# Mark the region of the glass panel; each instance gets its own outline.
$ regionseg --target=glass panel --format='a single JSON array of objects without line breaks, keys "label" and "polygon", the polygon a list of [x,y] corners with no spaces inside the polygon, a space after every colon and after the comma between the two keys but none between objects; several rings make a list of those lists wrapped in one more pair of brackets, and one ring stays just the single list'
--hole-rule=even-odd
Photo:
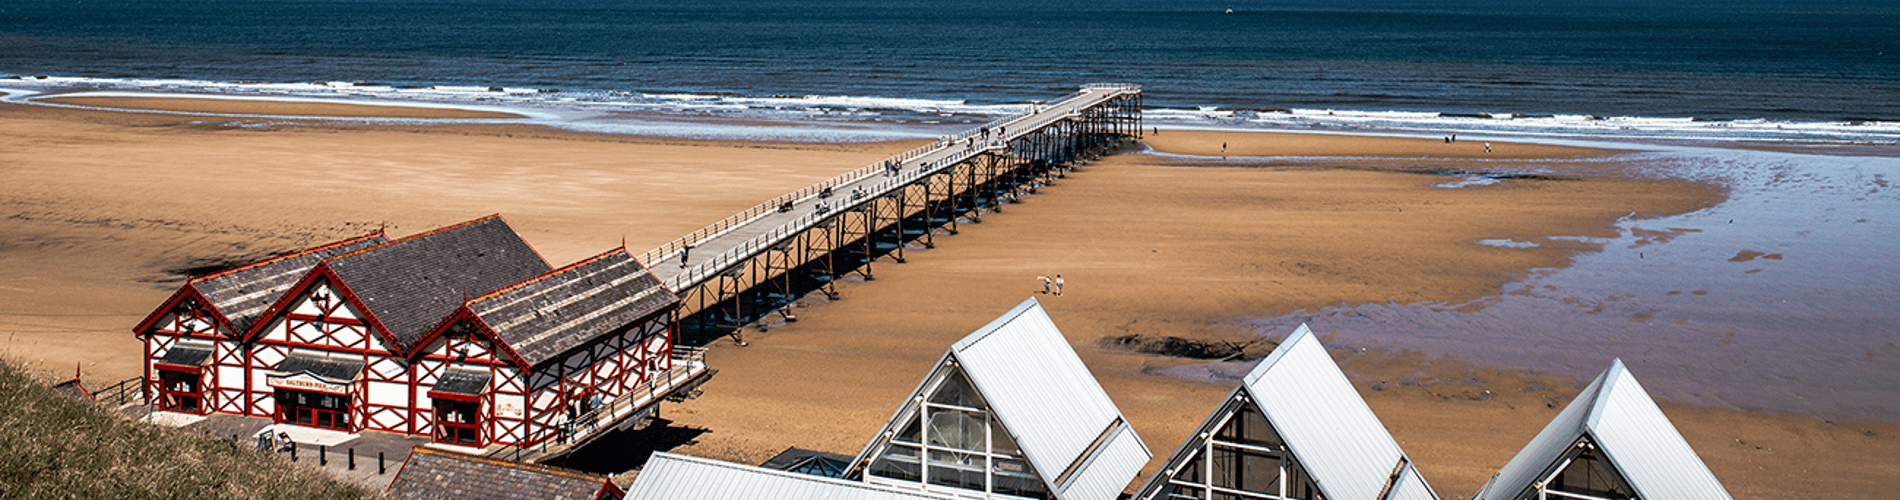
[{"label": "glass panel", "polygon": [[990,429],[990,435],[992,451],[997,454],[1016,456],[1023,456],[1021,451],[1016,443],[1002,427],[999,422],[992,419]]},{"label": "glass panel", "polygon": [[985,450],[987,433],[983,414],[976,412],[968,412],[957,410],[927,409],[930,418],[927,420],[929,445],[933,447],[944,447],[979,452]]},{"label": "glass panel", "polygon": [[1031,498],[1047,498],[1051,497],[1041,480],[1031,473],[1026,463],[1012,460],[999,460],[997,466],[997,473],[992,475],[994,493]]},{"label": "glass panel", "polygon": [[1204,499],[1205,490],[1201,488],[1192,487],[1174,484],[1169,484],[1154,498],[1157,500],[1189,500],[1187,499],[1199,500]]},{"label": "glass panel", "polygon": [[1206,464],[1203,455],[1198,449],[1185,463],[1180,470],[1173,476],[1178,480],[1199,484],[1203,484],[1206,482],[1203,475],[1203,468]]},{"label": "glass panel", "polygon": [[895,435],[894,440],[908,443],[921,444],[921,432],[922,424],[915,413],[904,416],[903,420],[905,423],[901,428],[902,430]]},{"label": "glass panel", "polygon": [[986,404],[964,377],[960,371],[951,371],[945,378],[936,391],[928,400],[933,403],[949,405],[954,405],[972,408],[984,408]]},{"label": "glass panel", "polygon": [[1279,462],[1277,458],[1266,454],[1249,451],[1240,451],[1240,485],[1238,489],[1253,492],[1278,494]]},{"label": "glass panel", "polygon": [[1227,488],[1238,489],[1237,481],[1238,455],[1235,451],[1216,447],[1213,451],[1212,457],[1213,475],[1213,486]]},{"label": "glass panel", "polygon": [[1585,450],[1553,480],[1549,489],[1556,491],[1577,493],[1615,500],[1629,499],[1634,497],[1620,476],[1605,460],[1601,460],[1596,450]]},{"label": "glass panel", "polygon": [[919,466],[919,451],[916,447],[897,445],[892,445],[887,447],[881,456],[873,462],[869,472],[874,475],[890,478],[915,481],[922,478]]},{"label": "glass panel", "polygon": [[1263,415],[1256,411],[1252,404],[1244,404],[1241,408],[1218,434],[1218,440],[1277,449],[1281,448],[1280,439],[1265,419]]},{"label": "glass panel", "polygon": [[983,491],[985,487],[984,480],[984,458],[979,455],[931,450],[930,457],[929,484],[947,486]]}]

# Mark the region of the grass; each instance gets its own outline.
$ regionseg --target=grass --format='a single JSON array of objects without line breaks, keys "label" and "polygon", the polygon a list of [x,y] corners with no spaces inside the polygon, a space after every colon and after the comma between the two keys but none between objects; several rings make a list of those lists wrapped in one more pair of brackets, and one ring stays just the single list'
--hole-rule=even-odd
[{"label": "grass", "polygon": [[241,448],[232,442],[131,420],[103,407],[71,400],[55,393],[16,364],[0,361],[0,498],[23,499],[112,498],[116,499],[239,498],[312,500],[375,497],[379,494],[332,480],[318,472],[294,467],[288,463]]}]

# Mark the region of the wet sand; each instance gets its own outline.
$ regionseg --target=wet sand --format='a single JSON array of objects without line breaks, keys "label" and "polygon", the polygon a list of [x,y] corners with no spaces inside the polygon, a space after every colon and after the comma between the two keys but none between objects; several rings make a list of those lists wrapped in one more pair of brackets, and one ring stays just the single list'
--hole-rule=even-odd
[{"label": "wet sand", "polygon": [[169,97],[114,97],[77,95],[36,98],[37,102],[112,109],[236,115],[256,115],[322,117],[460,119],[498,119],[521,118],[518,114],[432,107],[369,105],[363,104],[216,98],[183,94]]},{"label": "wet sand", "polygon": [[[1581,159],[1558,178],[1515,178],[1455,189],[1433,187],[1482,166],[1483,143],[1305,134],[1242,134],[1166,131],[1147,142],[1168,155],[1123,155],[1089,165],[1058,184],[937,241],[937,249],[907,249],[908,263],[877,262],[873,281],[846,280],[836,303],[807,298],[794,312],[801,321],[749,332],[750,348],[719,344],[709,358],[721,372],[701,398],[662,410],[674,425],[708,430],[678,452],[757,463],[789,445],[854,454],[949,344],[1028,296],[1037,295],[1158,458],[1143,476],[1176,448],[1234,382],[1204,375],[1206,362],[1103,347],[1101,338],[1132,334],[1244,343],[1287,333],[1255,331],[1247,319],[1342,303],[1464,302],[1494,294],[1532,269],[1561,266],[1589,245],[1543,237],[1610,233],[1623,215],[1685,213],[1721,200],[1720,185],[1624,178],[1610,151],[1492,143],[1495,158]],[[85,363],[89,385],[138,375],[139,347],[127,330],[178,285],[178,268],[244,260],[387,227],[397,236],[499,212],[556,266],[621,244],[639,252],[779,194],[909,148],[916,144],[807,145],[590,136],[521,126],[240,126],[245,121],[0,105],[1,182],[9,186],[0,207],[0,328],[9,336],[5,352],[51,372]],[[1581,387],[1575,378],[1495,369],[1410,352],[1339,353],[1334,354],[1443,498],[1467,498]],[[1693,408],[1664,402],[1664,409],[1738,499],[1807,492],[1846,498],[1880,498],[1900,484],[1900,425]],[[1232,155],[1325,157],[1317,160],[1260,164],[1219,158],[1222,141]],[[1069,285],[1063,297],[1035,294],[1044,274],[1063,274]],[[1508,238],[1548,242],[1531,250],[1475,245],[1475,241]],[[1406,168],[1348,157],[1413,158]]]}]

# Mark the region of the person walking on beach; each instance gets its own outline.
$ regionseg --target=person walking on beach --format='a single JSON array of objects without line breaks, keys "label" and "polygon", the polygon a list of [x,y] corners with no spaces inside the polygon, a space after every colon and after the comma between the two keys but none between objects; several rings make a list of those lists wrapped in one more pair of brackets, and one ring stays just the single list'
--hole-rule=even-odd
[{"label": "person walking on beach", "polygon": [[1042,281],[1043,289],[1041,293],[1046,294],[1051,294],[1051,279],[1045,275],[1036,277]]},{"label": "person walking on beach", "polygon": [[1059,273],[1054,279],[1054,290],[1053,295],[1057,296],[1061,296],[1063,292],[1064,280]]},{"label": "person walking on beach", "polygon": [[1485,144],[1485,149],[1486,153],[1491,153],[1492,151],[1491,146],[1487,141]]}]

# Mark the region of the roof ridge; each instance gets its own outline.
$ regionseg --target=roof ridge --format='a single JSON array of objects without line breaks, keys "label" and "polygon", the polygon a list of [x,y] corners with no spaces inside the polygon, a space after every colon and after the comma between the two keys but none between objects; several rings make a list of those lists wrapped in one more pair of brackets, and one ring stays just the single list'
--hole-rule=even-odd
[{"label": "roof ridge", "polygon": [[565,477],[573,479],[604,481],[610,480],[611,476],[598,474],[566,468],[530,463],[501,460],[460,452],[419,446],[414,448],[415,452],[441,456],[447,458],[498,466]]},{"label": "roof ridge", "polygon": [[[600,261],[616,253],[627,253],[631,259],[631,256],[623,246],[603,253],[521,281],[498,289],[485,294],[464,300],[464,305],[470,305],[528,285],[581,267],[585,265]],[[645,270],[643,265],[640,270]],[[637,263],[637,259],[633,259]]]},{"label": "roof ridge", "polygon": [[[422,238],[470,226],[487,221],[501,218],[501,214],[497,213],[475,219],[447,226],[389,241],[383,244],[332,257],[324,260],[334,261],[355,256],[409,242]],[[511,225],[509,230],[513,231]]]},{"label": "roof ridge", "polygon": [[385,234],[381,228],[376,231],[358,236],[272,257],[229,269],[189,279],[188,283],[193,284],[220,277],[278,262],[315,253],[325,250],[363,241]]}]

